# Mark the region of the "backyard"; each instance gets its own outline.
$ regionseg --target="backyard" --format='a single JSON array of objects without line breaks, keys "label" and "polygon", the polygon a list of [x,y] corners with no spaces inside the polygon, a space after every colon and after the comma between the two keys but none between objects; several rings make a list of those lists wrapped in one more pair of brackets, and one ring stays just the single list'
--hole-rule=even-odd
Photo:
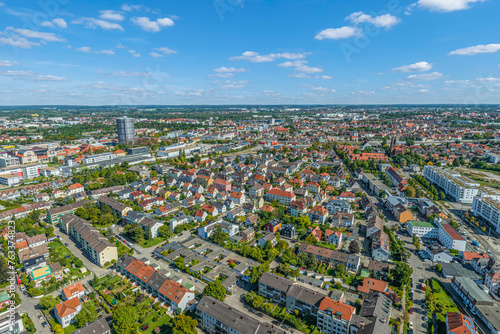
[{"label": "backyard", "polygon": [[[432,288],[432,293],[436,312],[437,324],[437,334],[446,334],[446,312],[460,312],[456,305],[448,295],[442,286],[437,281],[433,280],[429,280],[430,286],[428,286]],[[433,314],[429,313],[429,328],[432,328],[432,315]]]}]

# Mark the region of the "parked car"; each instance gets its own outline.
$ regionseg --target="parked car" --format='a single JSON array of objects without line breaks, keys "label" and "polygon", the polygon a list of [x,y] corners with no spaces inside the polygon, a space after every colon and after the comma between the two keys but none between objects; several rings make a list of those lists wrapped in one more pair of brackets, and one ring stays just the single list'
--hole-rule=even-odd
[{"label": "parked car", "polygon": [[69,244],[67,243],[63,244],[67,247],[69,247]]},{"label": "parked car", "polygon": [[43,322],[42,325],[43,327],[47,327],[48,326],[47,322]]},{"label": "parked car", "polygon": [[43,319],[43,316],[40,314],[37,316],[39,320]]}]

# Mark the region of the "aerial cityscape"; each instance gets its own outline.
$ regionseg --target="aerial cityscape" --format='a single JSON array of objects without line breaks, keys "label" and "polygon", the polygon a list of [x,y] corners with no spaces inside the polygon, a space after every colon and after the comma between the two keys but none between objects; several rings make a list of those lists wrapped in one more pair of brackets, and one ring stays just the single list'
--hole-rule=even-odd
[{"label": "aerial cityscape", "polygon": [[0,334],[431,334],[500,334],[500,78],[499,3],[493,0],[337,1],[269,1],[241,0],[117,2],[0,0],[0,225]]}]

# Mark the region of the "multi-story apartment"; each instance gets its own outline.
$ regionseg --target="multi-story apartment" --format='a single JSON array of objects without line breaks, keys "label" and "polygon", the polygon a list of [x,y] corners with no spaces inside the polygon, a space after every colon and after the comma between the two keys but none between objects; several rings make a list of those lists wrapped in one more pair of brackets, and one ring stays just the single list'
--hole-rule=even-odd
[{"label": "multi-story apartment", "polygon": [[475,197],[472,205],[472,209],[474,213],[474,215],[482,218],[488,222],[496,231],[500,233],[500,201],[492,198],[484,197]]},{"label": "multi-story apartment", "polygon": [[324,298],[319,304],[317,316],[317,326],[319,331],[326,334],[346,334],[348,333],[352,317],[355,313],[355,309],[354,307],[329,298]]},{"label": "multi-story apartment", "polygon": [[47,216],[51,224],[58,224],[60,220],[60,218],[66,214],[73,214],[78,208],[82,207],[87,204],[91,203],[91,202],[87,200],[83,200],[81,201],[72,203],[65,206],[58,207],[50,209],[47,212]]},{"label": "multi-story apartment", "polygon": [[247,314],[239,311],[229,305],[209,296],[204,296],[198,303],[196,307],[196,317],[198,321],[198,326],[206,332],[211,333],[249,334],[265,334],[269,333],[276,334],[283,334],[287,332],[278,327],[266,322],[267,323],[261,322],[251,317]]},{"label": "multi-story apartment", "polygon": [[272,188],[266,195],[266,197],[267,201],[271,202],[275,200],[281,204],[286,205],[290,204],[293,200],[294,202],[296,198],[296,196],[294,193],[281,190],[278,188]]},{"label": "multi-story apartment", "polygon": [[432,166],[425,166],[423,172],[424,177],[432,183],[443,189],[446,194],[453,198],[456,202],[465,203],[472,203],[475,196],[477,196],[479,192],[479,188],[480,184],[468,178],[463,176],[458,172],[451,170],[445,170],[445,169]]},{"label": "multi-story apartment", "polygon": [[270,273],[264,273],[259,280],[258,287],[259,295],[274,302],[274,303],[286,306],[287,310],[292,312],[296,310],[302,314],[307,314],[316,317],[318,313],[319,306],[322,300],[326,298],[330,299],[334,299],[341,302],[345,302],[345,297],[343,292],[339,290],[333,291],[328,295],[320,290],[314,290],[301,284]]},{"label": "multi-story apartment", "polygon": [[27,331],[24,331],[24,328],[22,319],[18,312],[16,312],[13,314],[4,313],[6,314],[0,318],[0,334],[14,334],[27,333]]},{"label": "multi-story apartment", "polygon": [[361,261],[359,257],[355,255],[329,249],[312,245],[300,243],[298,250],[299,253],[303,253],[312,254],[317,260],[329,263],[341,264],[345,265],[346,269],[349,271],[355,272],[357,273],[360,268]]},{"label": "multi-story apartment", "polygon": [[61,217],[61,229],[75,240],[89,256],[91,260],[100,266],[104,266],[105,264],[118,259],[117,247],[113,244],[88,222],[72,214],[67,214]]}]

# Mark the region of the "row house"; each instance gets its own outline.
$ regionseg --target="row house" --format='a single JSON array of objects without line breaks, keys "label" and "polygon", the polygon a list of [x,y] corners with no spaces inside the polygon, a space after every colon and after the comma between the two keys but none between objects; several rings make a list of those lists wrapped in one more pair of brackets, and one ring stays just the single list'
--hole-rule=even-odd
[{"label": "row house", "polygon": [[152,294],[154,298],[164,304],[168,305],[175,314],[179,308],[180,313],[181,312],[187,309],[190,302],[195,299],[195,293],[189,290],[175,281],[169,279],[163,274],[133,257],[128,255],[124,255],[116,262],[116,270],[139,286],[143,289]]}]

